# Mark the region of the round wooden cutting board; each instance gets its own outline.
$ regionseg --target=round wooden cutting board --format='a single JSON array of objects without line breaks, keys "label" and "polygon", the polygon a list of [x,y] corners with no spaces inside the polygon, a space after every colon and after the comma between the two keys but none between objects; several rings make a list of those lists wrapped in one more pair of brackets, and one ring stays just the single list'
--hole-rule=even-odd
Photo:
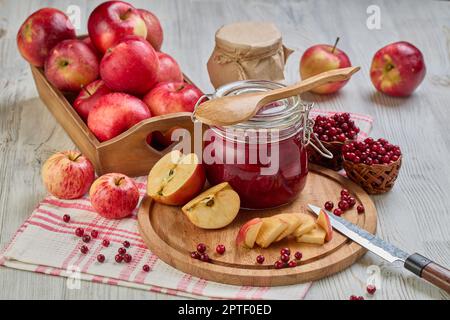
[{"label": "round wooden cutting board", "polygon": [[[376,231],[377,218],[376,209],[372,201],[362,188],[334,171],[311,165],[306,187],[293,203],[276,209],[249,211],[242,209],[232,224],[220,230],[204,230],[193,225],[182,212],[180,207],[173,207],[155,203],[149,196],[143,199],[138,215],[138,220],[141,236],[151,251],[168,264],[186,273],[215,282],[237,285],[262,286],[274,286],[301,283],[319,279],[343,270],[352,264],[367,251],[335,230],[332,240],[324,245],[301,244],[290,238],[273,244],[267,249],[258,248],[248,249],[236,246],[235,241],[238,231],[245,222],[256,217],[265,217],[280,213],[306,213],[314,215],[307,210],[307,204],[322,206],[328,199],[337,204],[342,187],[348,189],[357,201],[357,204],[362,203],[366,209],[364,214],[358,215],[355,207],[345,213],[343,217],[372,233]],[[300,263],[296,268],[275,269],[273,265],[278,258],[282,247],[289,247],[292,253],[299,251],[304,255]],[[207,252],[212,260],[210,264],[190,258],[190,254],[201,241],[208,246]],[[217,244],[225,244],[226,250],[225,255],[218,255],[215,251]],[[261,254],[265,256],[265,262],[262,266],[256,263],[256,257]]]}]

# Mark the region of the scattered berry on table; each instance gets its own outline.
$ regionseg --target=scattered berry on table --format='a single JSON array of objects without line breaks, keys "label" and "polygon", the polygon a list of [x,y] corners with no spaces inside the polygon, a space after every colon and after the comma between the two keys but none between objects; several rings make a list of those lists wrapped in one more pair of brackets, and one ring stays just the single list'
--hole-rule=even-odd
[{"label": "scattered berry on table", "polygon": [[285,247],[287,248],[283,248],[280,250],[280,254],[282,255],[286,255],[290,256],[291,253],[289,248]]},{"label": "scattered berry on table", "polygon": [[223,255],[225,253],[226,249],[224,245],[220,244],[218,246],[217,244],[216,251],[217,253],[221,255]]},{"label": "scattered berry on table", "polygon": [[130,242],[129,241],[125,241],[124,240],[123,245],[125,248],[129,248],[130,246]]},{"label": "scattered berry on table", "polygon": [[294,256],[296,260],[301,260],[302,258],[302,253],[298,251],[296,252],[295,252]]},{"label": "scattered berry on table", "polygon": [[82,241],[86,243],[89,243],[91,240],[91,236],[87,235],[85,235],[82,237]]},{"label": "scattered berry on table", "polygon": [[124,248],[122,247],[118,249],[118,253],[123,256],[124,255],[126,254],[127,250]]},{"label": "scattered berry on table", "polygon": [[369,285],[368,285],[366,289],[369,294],[372,295],[376,292],[376,286],[371,284]]},{"label": "scattered berry on table", "polygon": [[203,262],[209,262],[210,260],[209,255],[206,253],[202,253],[200,256],[200,260]]},{"label": "scattered berry on table", "polygon": [[80,247],[80,249],[81,253],[86,254],[87,254],[89,250],[87,246],[83,245]]},{"label": "scattered berry on table", "polygon": [[206,245],[202,243],[199,243],[197,246],[197,251],[200,253],[204,253],[206,250]]},{"label": "scattered berry on table", "polygon": [[365,212],[365,209],[363,205],[361,204],[357,206],[357,210],[358,214],[361,214]]},{"label": "scattered berry on table", "polygon": [[200,255],[202,254],[198,253],[200,252],[194,251],[190,253],[191,258],[196,259],[200,259]]},{"label": "scattered berry on table", "polygon": [[77,228],[75,231],[75,235],[79,237],[82,237],[84,234],[84,229],[82,228]]},{"label": "scattered berry on table", "polygon": [[103,263],[105,260],[105,256],[103,254],[99,254],[97,257],[97,261],[100,263]]},{"label": "scattered berry on table", "polygon": [[340,208],[343,212],[344,211],[348,210],[350,206],[349,207],[349,203],[345,200],[341,200],[341,202],[340,200],[338,204],[339,210]]},{"label": "scattered berry on table", "polygon": [[105,247],[109,247],[110,243],[111,242],[107,239],[105,239],[102,241],[102,245]]},{"label": "scattered berry on table", "polygon": [[279,260],[275,262],[274,267],[277,269],[282,269],[284,266],[285,265],[283,261]]},{"label": "scattered berry on table", "polygon": [[91,233],[91,237],[95,239],[98,237],[99,233],[97,230],[92,230]]},{"label": "scattered berry on table", "polygon": [[132,260],[132,256],[130,254],[126,254],[123,256],[123,260],[127,263],[130,263]]},{"label": "scattered berry on table", "polygon": [[69,222],[71,218],[70,215],[66,214],[63,216],[63,221],[67,223]]},{"label": "scattered berry on table", "polygon": [[150,270],[150,266],[146,264],[142,266],[142,268],[144,272],[149,272]]},{"label": "scattered berry on table", "polygon": [[280,259],[281,261],[286,263],[289,262],[290,258],[290,256],[286,254],[282,254],[280,257]]},{"label": "scattered berry on table", "polygon": [[118,263],[121,263],[123,260],[123,256],[119,254],[118,253],[115,257],[115,261]]},{"label": "scattered berry on table", "polygon": [[265,257],[262,255],[258,255],[256,258],[257,263],[259,264],[263,264],[265,260]]},{"label": "scattered berry on table", "polygon": [[295,260],[291,260],[288,264],[288,267],[292,268],[297,266],[297,262]]},{"label": "scattered berry on table", "polygon": [[331,211],[333,209],[334,205],[335,204],[331,201],[327,201],[326,203],[325,201],[324,207],[326,210]]},{"label": "scattered berry on table", "polygon": [[333,214],[337,216],[341,216],[343,213],[343,211],[339,208],[337,208],[333,210]]}]

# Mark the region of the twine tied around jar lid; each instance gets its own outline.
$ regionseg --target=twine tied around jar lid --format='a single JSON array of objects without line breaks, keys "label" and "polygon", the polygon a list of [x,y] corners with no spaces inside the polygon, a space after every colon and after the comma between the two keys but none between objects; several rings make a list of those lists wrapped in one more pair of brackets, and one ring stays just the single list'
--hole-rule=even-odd
[{"label": "twine tied around jar lid", "polygon": [[216,43],[214,50],[207,64],[211,82],[215,88],[228,83],[236,81],[250,79],[271,80],[275,81],[284,79],[284,66],[288,57],[293,51],[285,47],[282,43],[282,39],[281,34],[274,24],[265,22],[239,22],[221,27],[216,33],[215,39]]}]

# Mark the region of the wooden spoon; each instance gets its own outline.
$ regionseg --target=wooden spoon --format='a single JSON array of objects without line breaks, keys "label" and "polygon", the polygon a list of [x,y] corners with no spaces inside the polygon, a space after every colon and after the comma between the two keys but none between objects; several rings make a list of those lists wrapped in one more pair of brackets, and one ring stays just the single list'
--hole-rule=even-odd
[{"label": "wooden spoon", "polygon": [[209,125],[218,126],[226,126],[247,121],[251,118],[264,106],[272,102],[301,94],[314,88],[331,82],[335,82],[347,80],[361,68],[359,67],[348,67],[324,72],[302,81],[294,85],[264,92],[260,92],[231,96],[227,96],[207,101],[199,105],[194,112],[194,117],[201,122]]}]

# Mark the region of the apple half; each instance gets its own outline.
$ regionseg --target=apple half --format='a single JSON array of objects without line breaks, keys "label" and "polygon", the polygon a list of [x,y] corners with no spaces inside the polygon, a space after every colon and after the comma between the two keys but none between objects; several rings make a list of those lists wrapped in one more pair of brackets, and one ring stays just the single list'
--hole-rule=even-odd
[{"label": "apple half", "polygon": [[230,224],[238,214],[240,207],[240,200],[239,196],[226,181],[205,191],[187,203],[182,209],[183,212],[195,226],[205,229],[217,229],[222,228]]},{"label": "apple half", "polygon": [[256,239],[256,243],[262,248],[266,248],[270,246],[289,226],[289,224],[276,216],[272,216],[274,217],[262,218],[263,223],[259,231]]},{"label": "apple half", "polygon": [[293,235],[298,238],[314,229],[316,225],[314,218],[312,216],[305,214],[300,214],[298,218],[302,221],[301,222],[300,226],[295,230],[294,229]]},{"label": "apple half", "polygon": [[331,240],[333,236],[333,230],[328,214],[327,214],[322,210],[321,210],[318,216],[316,223],[319,226],[326,232],[325,241],[327,242]]},{"label": "apple half", "polygon": [[322,245],[325,243],[326,231],[320,227],[318,225],[317,227],[313,229],[307,233],[302,235],[303,236],[298,237],[296,241],[301,243],[305,243]]},{"label": "apple half", "polygon": [[236,245],[239,246],[243,246],[247,248],[253,248],[258,234],[260,230],[263,223],[263,220],[260,218],[254,218],[243,225],[239,231],[236,240]]},{"label": "apple half", "polygon": [[197,156],[193,153],[185,155],[176,149],[163,157],[157,162],[151,170],[148,176],[147,189],[147,194],[157,202],[169,205],[183,205],[201,192],[206,180],[204,169],[200,163]]}]

